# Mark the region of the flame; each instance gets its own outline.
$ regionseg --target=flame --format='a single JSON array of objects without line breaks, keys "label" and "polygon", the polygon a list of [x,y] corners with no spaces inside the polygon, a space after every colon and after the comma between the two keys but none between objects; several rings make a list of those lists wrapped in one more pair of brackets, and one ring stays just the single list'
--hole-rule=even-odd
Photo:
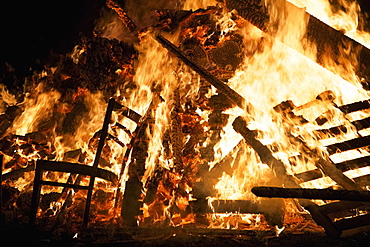
[{"label": "flame", "polygon": [[[356,138],[360,135],[349,122],[355,119],[362,119],[370,115],[366,112],[352,113],[353,117],[345,115],[334,107],[340,105],[363,100],[369,98],[369,93],[363,89],[353,69],[344,70],[339,66],[332,68],[339,75],[346,73],[345,80],[315,63],[317,51],[314,45],[306,42],[303,38],[306,32],[307,18],[304,14],[306,10],[311,14],[337,29],[345,30],[346,35],[366,45],[369,41],[368,36],[357,30],[359,26],[359,8],[356,2],[339,1],[346,10],[333,13],[329,1],[319,0],[317,1],[289,1],[300,7],[306,7],[295,11],[288,6],[281,5],[277,6],[271,1],[264,1],[269,8],[272,24],[277,22],[277,12],[285,12],[285,20],[279,24],[274,40],[246,22],[240,33],[244,36],[245,46],[249,50],[255,51],[252,56],[248,53],[243,62],[229,81],[229,85],[257,108],[257,112],[249,112],[244,114],[251,129],[258,129],[258,138],[264,145],[274,145],[274,156],[283,161],[289,174],[294,174],[315,169],[316,157],[304,156],[304,159],[298,158],[293,165],[288,161],[299,153],[304,154],[305,150],[290,141],[289,134],[297,135],[301,138],[312,148],[325,155],[325,145]],[[252,178],[234,175],[240,173],[248,174],[245,164],[235,170],[232,175],[224,173],[215,187],[218,191],[219,198],[226,199],[251,199],[250,188],[255,184],[272,184],[277,181],[269,181],[268,167],[259,166],[258,156],[252,152],[244,157],[253,168],[249,174],[256,175]],[[348,132],[333,138],[319,138],[311,133],[318,128],[313,121],[322,114],[330,114],[329,121],[321,128],[329,128],[333,126],[344,125]],[[295,128],[288,124],[285,117],[273,110],[274,107],[285,100],[291,100],[294,105],[293,113],[309,121]],[[330,159],[337,163],[355,158],[367,156],[368,152],[362,149],[331,155]],[[326,188],[337,185],[330,177],[325,177],[300,184],[302,188]],[[332,102],[315,100],[318,95],[330,89],[335,97]],[[343,173],[350,178],[354,178],[369,174],[369,170],[365,168]],[[233,136],[235,131],[224,127],[225,137]],[[341,61],[351,69],[351,61]],[[262,52],[258,45],[263,41],[264,46]],[[232,144],[228,142],[228,147],[237,145],[237,140]],[[247,185],[245,181],[253,181]],[[315,201],[320,204],[323,202]]]},{"label": "flame", "polygon": [[[301,0],[289,0],[300,9],[292,8],[289,4],[276,5],[273,0],[263,0],[270,13],[272,26],[279,23],[273,38],[238,16],[236,12],[224,9],[217,15],[211,15],[221,36],[218,43],[230,40],[234,34],[243,38],[243,43],[242,62],[233,74],[220,70],[216,71],[214,65],[206,64],[217,76],[232,75],[227,84],[256,108],[248,112],[238,108],[227,109],[221,113],[228,116],[227,122],[220,132],[220,140],[212,147],[215,154],[214,160],[207,163],[209,171],[236,147],[243,138],[231,128],[235,118],[241,115],[247,120],[249,128],[257,132],[257,139],[270,148],[276,158],[282,160],[289,175],[316,169],[317,158],[307,152],[307,148],[324,157],[328,157],[335,163],[351,159],[368,156],[368,149],[358,149],[328,156],[325,147],[330,144],[368,135],[369,129],[358,132],[349,122],[368,117],[370,112],[364,111],[346,115],[339,111],[336,106],[368,99],[370,94],[363,89],[350,61],[340,61],[340,65],[325,61],[334,73],[317,64],[317,47],[304,39],[308,20],[305,11],[370,48],[370,35],[360,30],[363,25],[358,4],[354,1],[338,0],[339,8],[332,6],[328,0],[305,1]],[[144,174],[140,174],[139,178],[144,186],[154,176],[156,169],[162,169],[165,174],[159,183],[154,201],[149,204],[143,203],[143,215],[137,219],[145,226],[147,219],[151,219],[153,224],[170,220],[172,225],[182,225],[196,222],[196,216],[173,213],[173,208],[186,212],[191,197],[193,181],[197,181],[196,170],[203,162],[199,149],[211,146],[211,138],[195,145],[195,152],[176,161],[176,144],[183,150],[193,133],[182,133],[181,129],[185,127],[207,133],[213,131],[207,124],[211,110],[206,106],[207,102],[198,104],[196,109],[189,112],[185,103],[197,102],[202,80],[163,48],[155,39],[156,28],[148,28],[145,18],[135,9],[137,3],[128,0],[127,11],[132,12],[134,21],[141,21],[139,35],[127,32],[116,18],[105,12],[94,30],[103,37],[111,39],[115,38],[134,44],[138,55],[131,87],[117,89],[114,95],[122,104],[144,116],[149,116],[152,122],[146,133],[149,140]],[[102,125],[107,104],[104,92],[93,92],[80,88],[70,96],[70,102],[64,102],[59,92],[46,87],[44,83],[38,83],[34,90],[26,95],[24,102],[18,105],[24,112],[15,119],[7,134],[23,136],[40,130],[42,124],[53,118],[54,111],[64,116],[79,102],[86,109],[80,118],[80,125],[71,133],[59,135],[58,129],[60,123],[51,121],[49,127],[44,130],[54,160],[66,160],[66,153],[79,149],[84,155],[80,162],[91,166],[95,156],[89,144]],[[217,192],[217,199],[231,200],[242,199],[258,203],[262,200],[249,192],[255,185],[284,185],[267,165],[262,163],[257,153],[245,143],[234,155],[230,165],[232,172],[224,172],[214,187]],[[238,215],[230,214],[211,214],[209,227],[235,229],[252,228],[268,228],[262,215]],[[208,25],[162,34],[177,46],[186,38],[197,38],[200,46],[205,46],[206,39],[210,37]],[[106,168],[117,174],[121,173],[123,157],[127,148],[108,140],[105,150],[108,154]],[[97,179],[96,186],[98,190],[96,208],[111,212],[114,208],[113,198],[117,188]],[[299,184],[304,188],[326,188],[337,185],[330,177],[324,177]],[[313,132],[320,128],[325,129],[343,124],[348,132],[332,137],[320,137]],[[182,10],[198,9],[216,5],[220,1],[209,0],[189,1],[180,6]],[[0,84],[1,110],[4,111],[6,105],[16,105],[16,99],[6,91],[5,87]],[[292,107],[292,112],[297,118],[289,118],[276,110],[276,106],[288,100]],[[21,190],[26,190],[33,177],[29,172],[13,183]],[[165,140],[173,129],[177,121],[181,121],[177,143],[168,144]],[[137,124],[114,113],[112,123],[119,121],[133,133]],[[368,167],[344,172],[347,177],[354,179],[370,173]],[[19,149],[14,152],[27,161],[41,159],[38,150],[25,154]],[[83,47],[76,46],[70,55],[75,65],[86,51]],[[84,191],[79,193],[71,213],[74,217],[79,218],[78,207],[84,200]],[[44,178],[65,181],[73,175],[67,174],[46,173]],[[119,139],[125,144],[129,143],[131,137],[123,132],[117,132]],[[54,213],[60,209],[65,196],[51,205]],[[124,191],[129,169],[127,166],[119,188]],[[322,116],[327,116],[327,122],[318,128],[315,120]],[[204,95],[208,98],[219,93],[212,86]],[[40,77],[50,79],[55,70],[41,73]],[[61,193],[61,189],[57,190],[45,187],[43,193],[57,192]],[[116,75],[124,77],[123,69],[116,69]],[[111,215],[99,215],[101,220],[107,221]],[[25,145],[25,140],[17,140],[16,146]],[[284,21],[278,21],[279,13],[284,13]],[[293,137],[303,140],[307,145],[294,141]],[[354,51],[349,48],[340,52],[348,54]],[[276,227],[277,235],[285,228]],[[159,6],[165,5],[166,1],[159,1]],[[206,52],[216,47],[207,46]],[[82,184],[88,184],[87,179],[82,179]],[[62,79],[66,80],[70,77],[63,74]],[[143,194],[148,193],[147,188],[143,188]],[[154,8],[148,2],[147,9]]]},{"label": "flame", "polygon": [[31,133],[37,130],[37,126],[41,121],[46,119],[50,117],[56,104],[57,104],[60,97],[60,92],[54,91],[44,92],[44,86],[41,82],[35,89],[33,93],[26,96],[26,99],[20,107],[24,107],[24,113],[20,116],[14,121],[12,129],[10,131],[18,135],[24,135],[28,133]]}]

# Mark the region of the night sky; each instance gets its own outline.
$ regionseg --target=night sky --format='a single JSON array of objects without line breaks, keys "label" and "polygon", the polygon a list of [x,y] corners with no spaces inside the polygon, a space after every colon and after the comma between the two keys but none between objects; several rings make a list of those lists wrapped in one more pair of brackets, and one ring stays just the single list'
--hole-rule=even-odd
[{"label": "night sky", "polygon": [[[14,1],[8,0],[1,4],[1,19],[0,23],[1,31],[1,43],[0,68],[3,68],[5,61],[12,65],[19,72],[27,74],[31,66],[34,69],[46,59],[52,50],[55,53],[65,53],[70,51],[77,44],[81,37],[88,37],[92,35],[92,31],[95,24],[95,20],[99,17],[101,9],[105,4],[105,0],[71,0],[55,1],[45,0],[23,1]],[[364,12],[370,13],[370,0],[358,0],[361,5]]]}]

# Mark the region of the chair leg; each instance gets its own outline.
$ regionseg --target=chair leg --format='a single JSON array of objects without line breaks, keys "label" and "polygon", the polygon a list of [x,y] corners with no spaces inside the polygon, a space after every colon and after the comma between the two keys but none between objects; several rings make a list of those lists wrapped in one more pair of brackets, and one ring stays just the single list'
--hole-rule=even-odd
[{"label": "chair leg", "polygon": [[97,173],[99,163],[100,159],[108,132],[109,123],[111,119],[112,112],[114,108],[115,102],[114,98],[111,98],[109,101],[105,116],[101,133],[100,138],[97,149],[93,165],[93,173],[90,177],[88,192],[86,200],[85,210],[84,214],[83,225],[84,228],[87,228],[90,214],[90,209],[91,203],[94,184]]},{"label": "chair leg", "polygon": [[33,187],[32,198],[30,212],[29,219],[29,223],[30,225],[34,225],[35,224],[36,216],[39,204],[41,188],[42,170],[38,164],[36,164],[35,175]]}]

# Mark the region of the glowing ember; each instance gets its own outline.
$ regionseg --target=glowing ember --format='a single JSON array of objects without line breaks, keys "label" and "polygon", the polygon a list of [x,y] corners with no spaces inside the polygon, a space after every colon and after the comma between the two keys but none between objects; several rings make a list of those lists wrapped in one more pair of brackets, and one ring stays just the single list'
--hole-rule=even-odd
[{"label": "glowing ember", "polygon": [[[342,60],[333,62],[331,55],[318,50],[318,45],[307,39],[308,13],[369,48],[370,36],[359,28],[363,26],[359,7],[355,1],[338,0],[339,8],[335,8],[326,0],[307,1],[289,0],[292,4],[275,4],[276,1],[264,0],[260,4],[268,9],[269,19],[263,31],[246,20],[235,10],[229,10],[228,1],[193,1],[189,0],[175,10],[158,9],[156,14],[160,24],[147,24],[134,9],[135,4],[128,1],[127,13],[139,28],[130,30],[123,28],[118,17],[105,14],[96,24],[97,37],[78,45],[58,68],[48,68],[31,78],[23,102],[19,102],[0,84],[2,119],[1,131],[5,173],[14,174],[3,183],[15,188],[24,194],[30,192],[33,179],[31,172],[36,160],[68,161],[92,166],[108,99],[112,96],[126,108],[113,114],[108,130],[118,138],[108,137],[99,166],[116,174],[120,179],[118,187],[104,180],[97,179],[94,189],[91,223],[98,225],[102,222],[144,226],[174,226],[195,224],[212,228],[239,229],[276,229],[277,235],[301,219],[302,210],[298,202],[291,200],[257,198],[250,191],[255,186],[285,186],[289,183],[268,162],[264,162],[259,151],[252,148],[232,126],[236,118],[242,116],[256,139],[272,153],[274,159],[281,161],[288,176],[301,188],[315,188],[344,187],[337,182],[344,177],[353,183],[370,174],[370,168],[366,166],[346,170],[335,178],[320,166],[320,162],[339,163],[369,157],[368,144],[342,150],[337,144],[358,138],[369,138],[369,126],[362,128],[370,113],[368,109],[345,112],[341,106],[369,99],[369,92],[364,89],[364,79],[356,75],[357,51],[350,48],[339,50]],[[72,189],[45,186],[38,216],[40,220],[53,219],[81,222],[86,193]],[[169,52],[155,38],[159,33],[174,45],[194,63],[225,83],[244,98],[252,107],[237,107],[230,97],[214,87]],[[79,174],[44,173],[44,179],[88,185],[89,181]],[[249,204],[252,209],[249,214],[241,208],[232,211],[218,212],[221,206],[212,203],[223,200]],[[196,213],[194,205],[208,199],[210,212]],[[316,177],[304,180],[302,174],[314,172]],[[366,182],[359,182],[359,188],[368,189]],[[137,117],[123,114],[125,109]],[[313,201],[320,206],[329,202]],[[14,175],[17,170],[24,171],[21,175]],[[123,131],[116,126],[124,126]]]}]

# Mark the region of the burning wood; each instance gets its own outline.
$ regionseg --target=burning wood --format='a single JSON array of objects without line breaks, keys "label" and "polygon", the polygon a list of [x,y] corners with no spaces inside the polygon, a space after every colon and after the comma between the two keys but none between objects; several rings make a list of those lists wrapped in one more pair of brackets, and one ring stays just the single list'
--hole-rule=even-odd
[{"label": "burning wood", "polygon": [[202,68],[190,60],[175,46],[169,41],[162,36],[161,35],[157,35],[156,39],[167,49],[173,53],[183,62],[188,66],[198,73],[200,75],[212,85],[223,93],[227,97],[238,106],[243,109],[245,108],[247,103],[246,103],[244,98],[225,84],[219,80],[203,68]]},{"label": "burning wood", "polygon": [[279,160],[274,157],[269,149],[256,139],[256,133],[255,133],[247,128],[245,120],[241,117],[237,117],[233,123],[234,129],[242,135],[246,141],[258,154],[262,162],[266,164],[271,167],[271,169],[275,172],[276,176],[283,180],[281,181],[289,186],[296,187],[298,182],[294,181],[293,177],[288,176],[286,169],[283,163]]},{"label": "burning wood", "polygon": [[[304,38],[317,45],[318,57],[318,63],[331,70],[331,69],[326,60],[328,58],[327,54],[331,54],[329,59],[333,61],[339,61],[340,59],[344,59],[348,61],[356,61],[354,65],[356,72],[359,77],[364,78],[368,83],[370,74],[369,64],[370,54],[370,50],[353,39],[345,35],[340,31],[336,30],[315,17],[306,12],[304,18],[307,22],[307,31]],[[284,22],[287,18],[287,14],[283,11],[289,8],[289,11],[298,11],[299,8],[285,0],[280,0],[273,2],[278,6],[287,6],[284,8],[275,8],[275,14],[278,16],[273,16],[270,12],[269,8],[274,8],[269,5],[265,5],[259,0],[251,0],[247,1],[241,0],[226,0],[225,5],[229,10],[236,9],[238,14],[262,30],[274,36],[276,35],[276,27],[280,25],[277,23],[271,27],[269,24],[272,20],[279,22]],[[350,49],[356,53],[356,58],[351,57],[354,54],[346,54],[342,51],[350,47]],[[347,79],[348,71],[340,75]],[[363,86],[367,88],[367,84],[365,82]],[[287,41],[285,45],[291,45]],[[333,73],[339,73],[336,69]]]},{"label": "burning wood", "polygon": [[261,197],[265,197],[296,198],[314,199],[331,200],[336,200],[357,201],[361,201],[366,202],[370,201],[370,191],[354,191],[344,190],[322,189],[314,189],[292,188],[288,188],[266,187],[253,187],[252,192],[256,195]]},{"label": "burning wood", "polygon": [[123,0],[121,5],[118,1],[111,0],[107,0],[107,1],[106,5],[110,8],[114,10],[118,15],[120,19],[132,33],[136,28],[136,26],[127,14],[123,8],[124,2]]},{"label": "burning wood", "polygon": [[[71,54],[65,55],[56,68],[47,65],[44,73],[27,79],[25,103],[15,105],[4,92],[4,114],[0,117],[1,151],[4,155],[4,171],[3,179],[9,188],[18,188],[22,197],[19,204],[26,209],[27,194],[34,178],[21,179],[31,176],[36,162],[55,163],[62,167],[55,170],[65,172],[71,162],[79,163],[75,168],[83,173],[86,168],[92,178],[89,182],[82,175],[46,173],[44,177],[57,182],[46,181],[45,185],[58,185],[67,180],[66,190],[42,192],[46,195],[38,219],[43,222],[55,218],[52,228],[56,229],[67,219],[71,222],[87,221],[89,210],[81,213],[86,198],[91,210],[92,224],[105,226],[115,224],[127,227],[148,226],[190,225],[215,226],[212,220],[224,217],[234,228],[258,226],[257,220],[247,225],[239,214],[259,214],[271,227],[289,225],[284,212],[302,214],[301,206],[308,210],[316,222],[324,227],[329,236],[339,236],[342,231],[358,225],[359,218],[343,221],[344,217],[353,216],[353,208],[366,212],[367,203],[334,204],[303,199],[296,201],[260,199],[250,193],[254,186],[286,186],[294,188],[306,199],[306,187],[327,189],[335,185],[362,195],[366,192],[368,170],[359,175],[348,176],[343,172],[351,172],[355,166],[367,167],[368,156],[334,160],[338,154],[354,150],[364,154],[369,143],[367,134],[361,137],[355,131],[365,131],[368,126],[368,95],[353,74],[338,72],[337,66],[325,64],[324,57],[327,44],[333,59],[352,60],[351,56],[340,54],[341,47],[347,41],[360,50],[360,63],[366,64],[367,49],[290,4],[283,4],[275,17],[269,11],[274,5],[261,5],[259,1],[224,1],[227,8],[235,8],[238,12],[219,7],[194,6],[188,1],[178,9],[157,9],[158,24],[139,30],[145,23],[134,24],[128,16],[134,15],[130,1],[106,1],[108,5],[131,32],[125,30],[121,42],[105,32],[110,28],[99,30],[93,38],[82,41]],[[318,50],[306,43],[291,47],[313,59],[317,51],[317,61],[351,81],[343,80],[273,39],[279,40],[286,27],[282,21],[270,23],[273,19],[280,16],[292,18],[294,14],[308,21],[308,33],[300,36],[318,44]],[[100,175],[102,166],[110,174],[119,174],[115,186],[94,178]],[[293,40],[301,40],[295,36],[289,37],[294,28],[288,27],[289,35],[284,33],[282,41],[290,45]],[[337,44],[330,44],[316,30],[326,30]],[[99,131],[108,100],[112,96],[118,101],[110,100],[103,130]],[[342,135],[343,128],[350,137],[339,136],[337,140],[327,140],[325,135]],[[368,72],[359,73],[363,65],[356,66],[357,75],[366,77]],[[223,215],[228,212],[235,212],[235,218]],[[316,181],[324,178],[330,179],[321,184]],[[88,195],[79,190],[88,188]]]}]

